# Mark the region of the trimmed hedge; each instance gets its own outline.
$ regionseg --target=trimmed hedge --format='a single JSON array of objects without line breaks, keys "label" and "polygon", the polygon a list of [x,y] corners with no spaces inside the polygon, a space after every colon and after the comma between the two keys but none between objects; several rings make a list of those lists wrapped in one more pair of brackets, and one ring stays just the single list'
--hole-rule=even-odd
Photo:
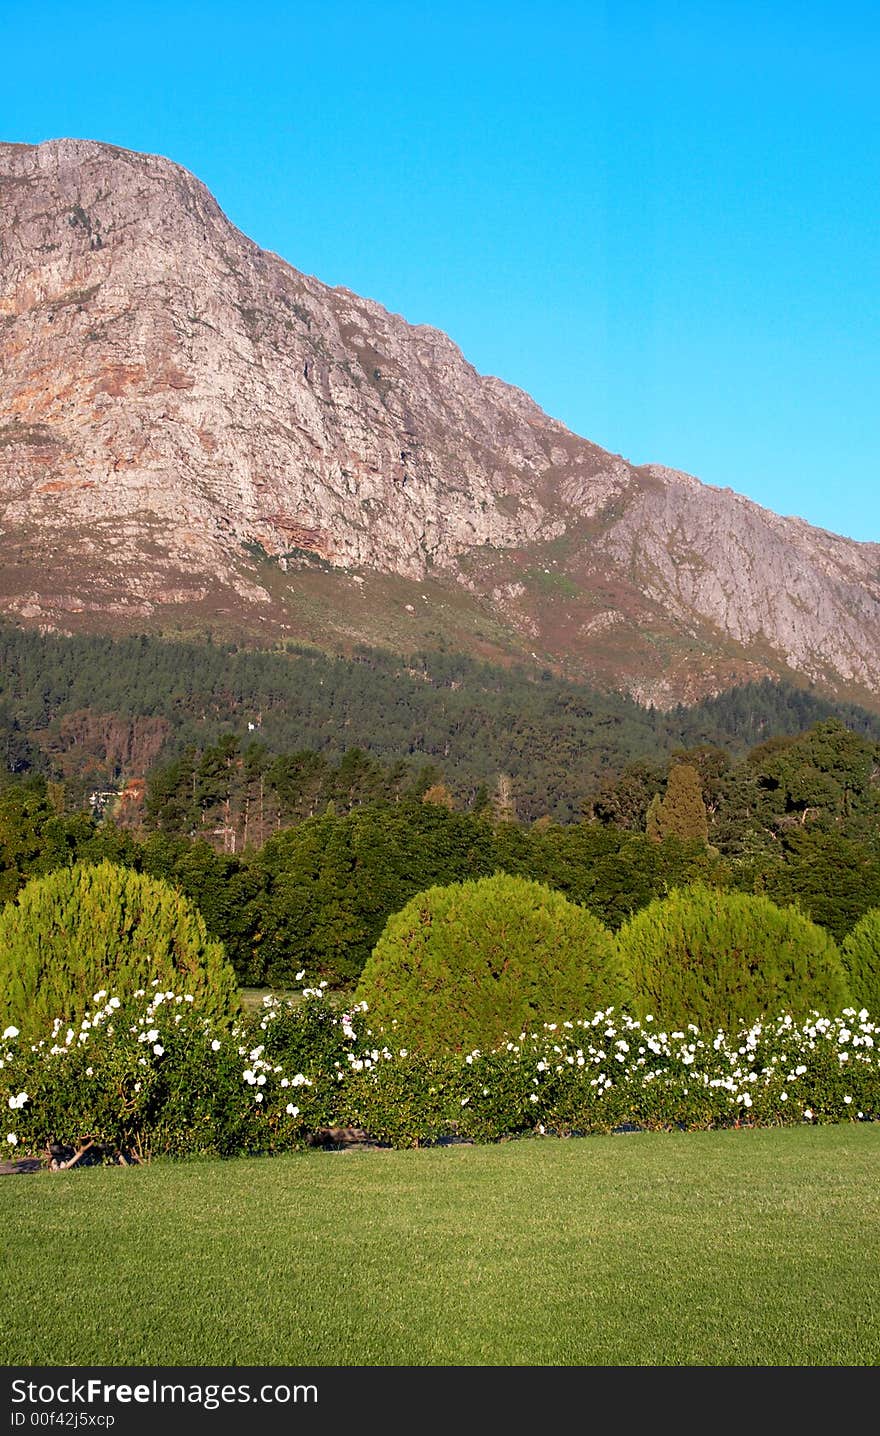
[{"label": "trimmed hedge", "polygon": [[866,913],[844,940],[841,948],[843,963],[853,1000],[866,1008],[872,1016],[880,1015],[880,908],[873,908]]},{"label": "trimmed hedge", "polygon": [[236,1011],[238,1003],[236,978],[220,943],[209,940],[203,918],[181,894],[162,881],[107,862],[61,869],[29,882],[0,913],[0,1023],[15,1022],[25,1035],[41,1032],[56,1019],[72,1024],[92,1007],[96,989],[147,987],[153,980],[191,994],[201,1014],[221,1017]]},{"label": "trimmed hedge", "polygon": [[0,1149],[8,1156],[44,1152],[48,1142],[77,1147],[87,1138],[97,1143],[85,1160],[206,1154],[231,1155],[290,1151],[336,1139],[333,1129],[358,1128],[398,1148],[451,1140],[497,1141],[515,1136],[672,1129],[880,1120],[880,1028],[851,1008],[832,1020],[815,1014],[799,1024],[786,1014],[719,1037],[688,1024],[676,1033],[611,1010],[538,1029],[491,1052],[431,1056],[386,1048],[360,1013],[338,1013],[318,989],[305,990],[296,1005],[271,998],[227,1026],[204,1018],[183,996],[151,988],[146,993],[109,995],[92,1012],[89,1028],[30,1043],[0,1028]]},{"label": "trimmed hedge", "polygon": [[839,950],[830,935],[793,908],[780,908],[764,897],[694,885],[651,903],[625,923],[618,934],[619,955],[634,997],[636,1012],[676,1027],[694,1022],[704,1031],[730,1027],[784,1011],[800,1018],[812,1011],[839,1012],[850,998]]},{"label": "trimmed hedge", "polygon": [[545,1023],[621,1002],[625,995],[613,935],[589,912],[541,883],[498,873],[491,878],[434,887],[419,894],[389,920],[366,966],[356,993],[357,1002],[367,1002],[370,1024],[396,1045],[415,1049],[424,1056],[488,1047]]}]

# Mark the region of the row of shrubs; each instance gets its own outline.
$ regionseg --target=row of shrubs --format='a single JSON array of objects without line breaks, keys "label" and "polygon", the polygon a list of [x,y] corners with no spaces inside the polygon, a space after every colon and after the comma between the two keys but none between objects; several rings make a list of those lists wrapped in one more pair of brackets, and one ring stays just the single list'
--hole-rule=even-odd
[{"label": "row of shrubs", "polygon": [[202,1015],[190,995],[155,985],[128,995],[97,991],[87,1014],[76,1026],[57,1025],[40,1043],[25,1043],[11,1024],[0,1038],[0,1082],[6,1114],[5,1149],[9,1156],[59,1143],[138,1161],[157,1156],[265,1154],[297,1150],[336,1128],[358,1127],[385,1144],[403,1147],[454,1140],[489,1141],[524,1135],[564,1135],[639,1129],[659,1130],[877,1120],[880,1116],[880,1031],[864,1010],[797,1020],[786,1014],[726,1034],[701,1032],[694,1023],[671,1030],[611,1009],[538,1027],[489,1050],[426,1056],[399,1044],[393,1032],[376,1037],[363,1010],[341,1014],[318,989],[308,989],[297,1004],[268,997],[260,1011],[231,1023]]},{"label": "row of shrubs", "polygon": [[368,1004],[374,1026],[392,1027],[423,1053],[490,1045],[538,1023],[614,1005],[675,1027],[694,1022],[704,1031],[726,1029],[781,1011],[800,1017],[813,1010],[837,1013],[850,1001],[880,1012],[880,910],[867,914],[839,950],[832,937],[793,908],[781,909],[765,898],[696,885],[652,902],[612,934],[595,916],[539,883],[499,874],[490,879],[427,890],[390,919],[361,977],[356,996]]},{"label": "row of shrubs", "polygon": [[[839,949],[831,936],[793,908],[781,909],[764,897],[697,886],[675,892],[636,913],[615,936],[591,913],[537,882],[499,873],[491,878],[427,889],[390,918],[361,977],[355,999],[367,1005],[373,1029],[394,1031],[401,1042],[427,1057],[477,1047],[486,1049],[542,1023],[613,1007],[675,1027],[695,1022],[703,1031],[727,1030],[782,1011],[799,1018],[814,1010],[835,1014],[849,1003],[880,1013],[880,909],[867,913]],[[159,880],[106,863],[63,869],[32,882],[0,913],[0,1020],[36,1039],[55,1018],[64,1023],[78,1019],[96,989],[111,985],[128,992],[157,980],[163,988],[183,987],[203,1017],[229,1017],[237,1010],[237,983],[221,946],[208,938],[203,919],[180,894]]]}]

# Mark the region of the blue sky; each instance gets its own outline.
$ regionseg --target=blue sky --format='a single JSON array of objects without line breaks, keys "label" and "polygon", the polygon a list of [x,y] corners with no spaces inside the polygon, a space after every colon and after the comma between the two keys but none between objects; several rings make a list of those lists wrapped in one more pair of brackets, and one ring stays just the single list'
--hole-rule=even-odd
[{"label": "blue sky", "polygon": [[856,538],[880,541],[880,10],[875,4],[774,0],[621,0],[544,3],[317,3],[156,3],[138,6],[0,0],[0,137],[23,142],[74,134],[168,155],[203,178],[235,224],[301,269],[369,296],[409,319],[446,329],[477,367],[521,386],[574,430],[636,462],[660,461]]}]

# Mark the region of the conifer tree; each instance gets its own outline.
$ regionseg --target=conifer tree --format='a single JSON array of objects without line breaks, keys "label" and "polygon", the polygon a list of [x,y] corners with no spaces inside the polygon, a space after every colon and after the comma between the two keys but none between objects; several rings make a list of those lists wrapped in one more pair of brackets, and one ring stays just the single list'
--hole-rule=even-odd
[{"label": "conifer tree", "polygon": [[699,775],[692,765],[679,762],[670,769],[665,796],[656,795],[649,806],[646,823],[647,835],[657,842],[671,836],[683,841],[708,842],[708,824],[706,807],[703,800]]},{"label": "conifer tree", "polygon": [[162,881],[107,862],[92,865],[78,864],[31,880],[0,914],[0,1023],[13,1022],[27,1038],[40,1037],[55,1018],[74,1023],[93,1003],[95,991],[102,988],[124,997],[158,979],[163,986],[181,994],[190,993],[201,1010],[221,1017],[237,1008],[237,984],[221,943],[210,941],[202,917],[181,894]]}]

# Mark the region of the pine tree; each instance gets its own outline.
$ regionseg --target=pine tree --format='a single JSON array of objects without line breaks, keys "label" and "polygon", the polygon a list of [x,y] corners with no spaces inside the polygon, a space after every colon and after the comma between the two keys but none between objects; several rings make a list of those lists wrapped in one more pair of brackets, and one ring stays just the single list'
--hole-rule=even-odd
[{"label": "pine tree", "polygon": [[691,764],[679,763],[670,769],[665,796],[656,795],[649,806],[646,822],[646,834],[656,842],[671,836],[683,841],[708,842],[708,824],[706,807],[703,800],[699,775]]}]

